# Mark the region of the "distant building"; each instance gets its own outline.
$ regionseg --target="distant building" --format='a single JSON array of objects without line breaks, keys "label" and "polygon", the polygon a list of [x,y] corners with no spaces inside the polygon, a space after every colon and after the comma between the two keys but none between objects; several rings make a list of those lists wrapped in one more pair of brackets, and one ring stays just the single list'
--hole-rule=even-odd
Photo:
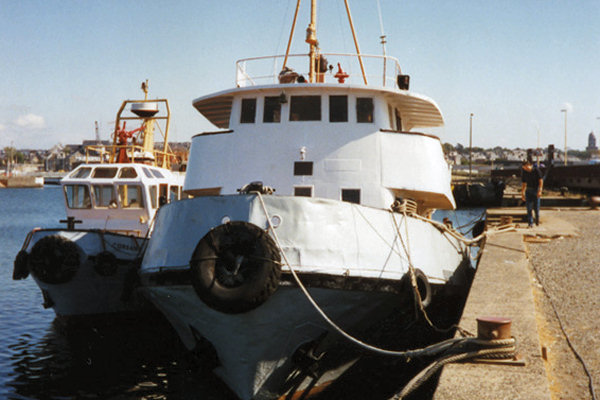
[{"label": "distant building", "polygon": [[586,151],[591,154],[594,154],[598,152],[598,148],[596,145],[596,139],[594,134],[592,130],[588,136],[588,146],[586,147]]}]

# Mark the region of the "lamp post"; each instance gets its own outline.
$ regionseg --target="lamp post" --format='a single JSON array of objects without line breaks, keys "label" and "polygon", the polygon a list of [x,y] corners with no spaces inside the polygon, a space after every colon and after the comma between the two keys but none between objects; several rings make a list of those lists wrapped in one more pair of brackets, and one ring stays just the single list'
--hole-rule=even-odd
[{"label": "lamp post", "polygon": [[565,108],[566,109],[561,109],[561,112],[564,112],[565,120],[564,139],[564,164],[566,167],[567,163],[567,109]]},{"label": "lamp post", "polygon": [[472,122],[474,114],[470,112],[470,117],[469,136],[469,181],[473,180],[472,179]]}]

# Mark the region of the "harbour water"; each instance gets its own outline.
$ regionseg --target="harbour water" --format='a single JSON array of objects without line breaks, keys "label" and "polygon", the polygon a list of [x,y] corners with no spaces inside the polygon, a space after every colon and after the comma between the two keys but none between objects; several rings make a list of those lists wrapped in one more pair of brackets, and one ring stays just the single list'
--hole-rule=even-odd
[{"label": "harbour water", "polygon": [[18,281],[12,281],[13,259],[20,249],[28,231],[35,227],[56,227],[64,216],[62,193],[59,186],[46,186],[42,189],[0,189],[0,205],[3,211],[0,223],[0,338],[0,399],[72,399],[89,398],[112,399],[160,399],[164,398],[191,399],[230,399],[234,398],[220,382],[210,374],[202,373],[200,366],[187,356],[177,337],[166,322],[159,318],[106,327],[90,326],[66,329],[54,321],[54,310],[42,308],[42,294],[31,277]]},{"label": "harbour water", "polygon": [[[54,311],[42,307],[42,295],[32,278],[18,281],[12,281],[13,259],[20,249],[28,231],[35,227],[56,227],[65,216],[61,189],[57,186],[46,186],[40,189],[0,189],[0,205],[3,211],[0,222],[0,326],[0,399],[68,399],[91,398],[114,399],[160,399],[164,398],[191,399],[231,399],[235,398],[222,383],[211,374],[202,371],[202,366],[189,357],[166,321],[159,317],[106,327],[90,326],[66,329],[54,321]],[[468,210],[436,215],[438,221],[447,215],[456,226],[477,218],[483,210]]]}]

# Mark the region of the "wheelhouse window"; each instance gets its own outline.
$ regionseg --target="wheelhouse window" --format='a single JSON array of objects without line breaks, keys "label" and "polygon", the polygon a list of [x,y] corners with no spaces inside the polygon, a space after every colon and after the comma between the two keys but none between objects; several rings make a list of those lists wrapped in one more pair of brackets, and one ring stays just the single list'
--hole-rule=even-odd
[{"label": "wheelhouse window", "polygon": [[294,162],[294,176],[309,176],[313,175],[313,162]]},{"label": "wheelhouse window", "polygon": [[179,200],[180,196],[180,187],[178,186],[170,186],[170,202],[176,201]]},{"label": "wheelhouse window", "polygon": [[160,184],[159,187],[159,206],[161,206],[165,204],[167,204],[168,198],[168,185],[166,184]]},{"label": "wheelhouse window", "polygon": [[158,200],[157,202],[158,190],[157,185],[153,185],[149,187],[150,199],[151,203],[151,207],[154,209],[158,208]]},{"label": "wheelhouse window", "polygon": [[153,178],[153,176],[150,171],[146,167],[142,167],[142,169],[147,178]]},{"label": "wheelhouse window", "polygon": [[93,189],[95,204],[96,207],[107,208],[117,208],[117,203],[115,193],[112,185],[93,185]]},{"label": "wheelhouse window", "polygon": [[312,187],[294,187],[294,196],[301,197],[312,197]]},{"label": "wheelhouse window", "polygon": [[374,109],[373,102],[373,98],[362,98],[358,97],[356,101],[357,123],[370,123],[374,122],[373,113]]},{"label": "wheelhouse window", "polygon": [[335,96],[329,96],[329,122],[348,122],[348,100],[347,96],[343,95],[339,95]]},{"label": "wheelhouse window", "polygon": [[290,111],[290,121],[321,121],[321,96],[291,96]]},{"label": "wheelhouse window", "polygon": [[163,174],[158,170],[154,169],[151,169],[152,174],[157,178],[164,178]]},{"label": "wheelhouse window", "polygon": [[112,167],[96,167],[92,175],[92,178],[113,178],[116,176],[118,168]]},{"label": "wheelhouse window", "polygon": [[341,193],[341,197],[342,201],[350,202],[353,203],[360,204],[360,189],[342,189]]},{"label": "wheelhouse window", "polygon": [[279,96],[275,97],[265,97],[264,99],[263,122],[268,123],[280,122],[281,118],[281,104]]},{"label": "wheelhouse window", "polygon": [[134,168],[130,167],[125,167],[120,169],[118,177],[121,178],[135,178],[138,176],[136,171]]},{"label": "wheelhouse window", "polygon": [[92,169],[92,168],[87,167],[83,167],[74,171],[70,176],[71,178],[75,178],[84,179],[88,177],[89,176]]},{"label": "wheelhouse window", "polygon": [[242,99],[241,106],[241,114],[240,123],[255,123],[256,105],[256,98],[250,98],[248,99]]},{"label": "wheelhouse window", "polygon": [[141,186],[137,185],[119,185],[118,188],[119,197],[120,197],[123,208],[143,208],[144,205]]},{"label": "wheelhouse window", "polygon": [[91,199],[89,190],[88,186],[84,185],[65,185],[64,190],[65,195],[68,207],[72,209],[91,209]]}]

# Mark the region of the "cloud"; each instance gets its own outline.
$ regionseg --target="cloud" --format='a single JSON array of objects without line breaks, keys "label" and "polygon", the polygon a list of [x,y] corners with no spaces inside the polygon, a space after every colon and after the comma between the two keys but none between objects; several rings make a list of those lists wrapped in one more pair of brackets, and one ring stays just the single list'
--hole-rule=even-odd
[{"label": "cloud", "polygon": [[4,131],[6,128],[6,126],[1,123],[0,124],[0,132]]},{"label": "cloud", "polygon": [[14,122],[14,124],[20,127],[27,129],[40,129],[45,127],[45,122],[44,117],[30,113],[23,115],[19,116]]}]

